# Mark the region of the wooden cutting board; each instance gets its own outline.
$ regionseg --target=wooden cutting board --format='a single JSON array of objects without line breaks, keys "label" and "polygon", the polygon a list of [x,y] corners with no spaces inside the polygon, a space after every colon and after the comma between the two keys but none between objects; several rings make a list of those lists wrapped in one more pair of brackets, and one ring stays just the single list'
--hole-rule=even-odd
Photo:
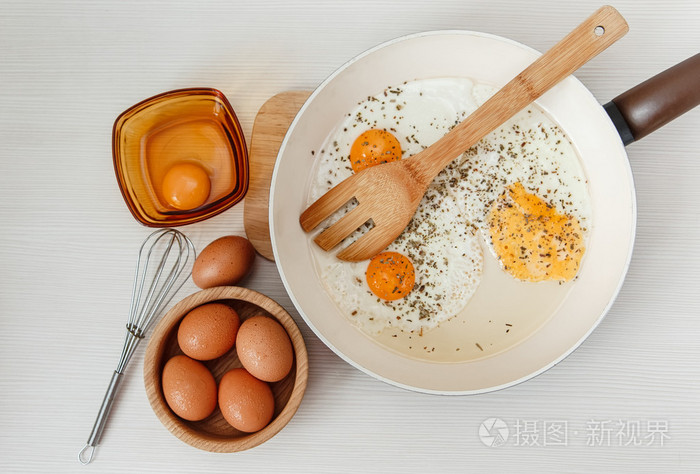
[{"label": "wooden cutting board", "polygon": [[249,156],[249,188],[244,201],[244,224],[247,237],[258,252],[264,257],[270,260],[274,260],[270,236],[268,216],[269,193],[272,174],[279,149],[288,128],[301,107],[311,93],[310,91],[286,91],[272,97],[261,107],[254,121]]}]

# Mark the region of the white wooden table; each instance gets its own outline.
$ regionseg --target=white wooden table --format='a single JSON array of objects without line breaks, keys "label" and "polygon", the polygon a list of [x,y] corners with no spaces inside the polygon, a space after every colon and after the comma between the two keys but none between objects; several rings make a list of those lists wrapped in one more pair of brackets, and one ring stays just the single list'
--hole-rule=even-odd
[{"label": "white wooden table", "polygon": [[[636,248],[625,286],[608,316],[582,347],[556,367],[533,380],[501,392],[471,397],[437,397],[405,391],[372,379],[342,361],[313,335],[290,303],[273,264],[259,258],[247,285],[276,299],[292,313],[305,336],[310,356],[310,381],[302,406],[292,422],[274,439],[248,452],[226,455],[198,451],[174,438],[151,412],[142,384],[142,346],[129,369],[94,464],[80,467],[76,455],[85,442],[121,348],[137,247],[149,231],[131,218],[117,187],[111,160],[111,126],[119,112],[158,92],[189,86],[218,87],[231,101],[249,138],[255,112],[269,96],[287,89],[311,89],[348,58],[384,40],[423,30],[464,28],[504,35],[544,51],[601,4],[597,2],[445,0],[435,1],[154,1],[41,1],[1,0],[0,15],[0,472],[357,472],[626,471],[697,472],[700,467],[700,171],[700,110],[695,110],[628,149],[637,187],[639,218]],[[695,0],[618,0],[615,5],[631,24],[628,36],[576,74],[602,102],[699,50],[700,42],[700,4]],[[216,218],[184,228],[200,248],[218,236],[243,233],[241,204]],[[478,436],[482,421],[499,417],[511,433],[504,446],[488,447]]]}]

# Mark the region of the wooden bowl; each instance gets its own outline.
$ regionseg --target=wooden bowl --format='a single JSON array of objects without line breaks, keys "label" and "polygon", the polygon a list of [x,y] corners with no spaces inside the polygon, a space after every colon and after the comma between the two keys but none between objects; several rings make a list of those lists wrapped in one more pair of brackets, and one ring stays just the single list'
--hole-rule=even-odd
[{"label": "wooden bowl", "polygon": [[[216,287],[197,292],[187,297],[174,306],[162,319],[155,328],[147,348],[144,363],[144,382],[149,401],[156,415],[167,429],[184,442],[200,449],[213,452],[236,452],[252,448],[270,439],[288,423],[298,409],[306,388],[308,376],[308,356],[302,336],[292,317],[275,301],[255,291],[238,287]],[[166,362],[175,355],[182,354],[177,341],[177,332],[180,322],[188,312],[198,306],[211,302],[216,302],[229,305],[236,310],[242,321],[255,315],[261,314],[275,318],[287,331],[295,351],[295,361],[289,374],[281,381],[269,384],[275,397],[275,409],[272,421],[263,429],[254,433],[241,432],[227,423],[218,408],[206,419],[194,422],[179,418],[167,405],[162,389],[162,370]],[[231,369],[241,367],[234,347],[227,354],[211,361],[202,361],[210,369],[218,384],[223,375]]]}]

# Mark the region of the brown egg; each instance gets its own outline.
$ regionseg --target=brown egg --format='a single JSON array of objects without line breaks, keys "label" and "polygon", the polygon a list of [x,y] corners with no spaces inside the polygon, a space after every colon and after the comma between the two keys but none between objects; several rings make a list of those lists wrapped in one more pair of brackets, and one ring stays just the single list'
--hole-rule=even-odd
[{"label": "brown egg", "polygon": [[234,285],[250,272],[255,256],[255,251],[252,245],[246,238],[238,236],[225,236],[214,241],[204,248],[195,261],[193,267],[192,275],[194,283],[202,289],[218,286]]},{"label": "brown egg", "polygon": [[207,417],[216,409],[217,399],[217,392],[216,383],[212,374],[203,364],[184,355],[179,355],[170,359],[163,368],[162,377],[162,388],[167,403],[174,413],[185,420],[198,421]]},{"label": "brown egg", "polygon": [[224,375],[219,384],[219,406],[223,416],[230,425],[243,432],[255,432],[265,427],[272,419],[274,412],[274,396],[268,384],[254,377],[244,369],[238,368],[231,370]]},{"label": "brown egg", "polygon": [[244,321],[239,329],[236,342],[236,350],[243,367],[258,379],[269,382],[275,382],[281,380],[290,372],[294,358],[294,353],[292,345],[286,330],[276,320],[259,314]]},{"label": "brown egg", "polygon": [[195,308],[186,315],[181,322],[178,331],[178,343],[183,352],[191,358],[199,360],[211,360],[223,355],[232,348],[235,342],[240,323],[239,317],[236,311],[229,306],[219,303],[208,303]]}]

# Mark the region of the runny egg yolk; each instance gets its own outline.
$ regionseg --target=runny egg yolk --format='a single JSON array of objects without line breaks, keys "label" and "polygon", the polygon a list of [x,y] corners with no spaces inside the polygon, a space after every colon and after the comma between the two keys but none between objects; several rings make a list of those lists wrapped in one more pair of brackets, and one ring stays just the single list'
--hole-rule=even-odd
[{"label": "runny egg yolk", "polygon": [[397,252],[383,252],[373,257],[368,266],[366,273],[366,280],[372,293],[382,299],[390,301],[397,300],[406,296],[413,288],[415,281],[415,273],[413,265],[407,257]]},{"label": "runny egg yolk", "polygon": [[194,163],[187,162],[185,163],[179,163],[171,167],[164,177],[161,186],[163,196],[167,203],[173,207],[180,210],[189,210],[194,209],[204,204],[207,200],[210,193],[211,183],[207,172],[200,166]]},{"label": "runny egg yolk", "polygon": [[357,173],[366,168],[380,164],[396,161],[401,159],[402,153],[401,147],[397,139],[390,133],[386,131],[378,129],[371,129],[362,133],[354,142],[351,148],[350,155],[351,166],[354,172]]},{"label": "runny egg yolk", "polygon": [[548,280],[568,281],[576,276],[585,250],[582,229],[576,217],[560,213],[552,206],[536,195],[527,192],[521,183],[515,183],[507,188],[505,192],[496,200],[488,215],[489,228],[495,252],[499,257],[504,269],[517,279],[532,282]]}]

